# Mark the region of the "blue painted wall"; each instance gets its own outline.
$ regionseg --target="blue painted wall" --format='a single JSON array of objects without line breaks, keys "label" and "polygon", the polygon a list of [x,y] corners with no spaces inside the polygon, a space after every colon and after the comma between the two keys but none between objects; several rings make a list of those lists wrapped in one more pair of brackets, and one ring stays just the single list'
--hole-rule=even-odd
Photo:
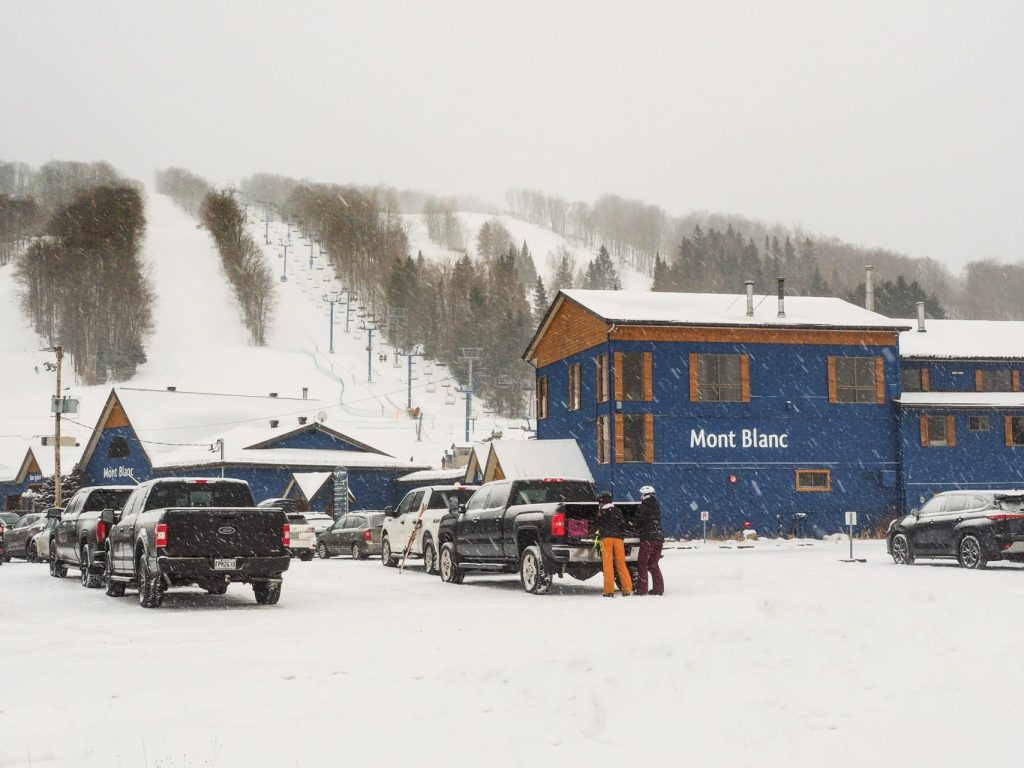
[{"label": "blue painted wall", "polygon": [[976,370],[986,370],[1009,371],[1022,369],[1021,363],[1013,361],[989,361],[941,359],[935,360],[905,359],[900,361],[903,369],[924,369],[928,371],[929,381],[929,391],[938,392],[951,392],[976,391]]},{"label": "blue painted wall", "polygon": [[[898,396],[899,374],[896,346],[797,345],[728,343],[614,342],[609,347],[604,344],[542,368],[537,375],[548,377],[549,417],[537,422],[540,439],[574,437],[577,441],[599,486],[611,489],[618,498],[637,500],[637,489],[648,482],[658,489],[669,534],[694,534],[700,531],[699,511],[706,509],[717,526],[735,530],[746,520],[765,533],[791,529],[795,513],[805,513],[807,530],[824,533],[840,530],[845,510],[857,509],[863,525],[896,512],[901,502],[898,491],[897,411],[891,400]],[[689,353],[749,354],[751,403],[691,403],[689,396]],[[596,463],[596,416],[614,414],[613,405],[621,413],[654,413],[655,463],[601,464]],[[613,367],[615,351],[652,351],[655,402],[596,403],[596,355],[608,352]],[[885,402],[881,404],[829,404],[827,364],[828,356],[882,356],[885,361]],[[830,469],[831,492],[796,492],[795,469]],[[788,436],[788,448],[744,448],[742,442],[743,429]],[[691,430],[735,434],[736,447],[703,448],[692,445]],[[570,412],[567,406],[568,366],[581,363],[582,409]],[[730,473],[738,479],[734,484],[727,481]]]},{"label": "blue painted wall", "polygon": [[334,436],[315,427],[311,427],[305,431],[266,442],[265,448],[343,450],[367,453],[366,449]]}]

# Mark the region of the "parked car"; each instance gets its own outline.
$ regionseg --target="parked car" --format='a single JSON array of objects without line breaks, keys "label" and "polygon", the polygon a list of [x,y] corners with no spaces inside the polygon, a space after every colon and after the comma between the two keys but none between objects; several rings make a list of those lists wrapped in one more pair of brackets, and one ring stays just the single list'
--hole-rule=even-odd
[{"label": "parked car", "polygon": [[47,563],[49,560],[49,551],[50,533],[58,523],[60,514],[62,510],[58,507],[52,507],[47,510],[46,524],[30,541],[28,547],[28,554],[27,558],[29,562],[34,562]]},{"label": "parked car", "polygon": [[317,534],[329,528],[335,523],[335,519],[329,515],[317,513],[305,513],[305,517],[308,524],[312,525]]},{"label": "parked car", "polygon": [[438,531],[441,519],[448,511],[451,502],[465,503],[478,487],[459,484],[418,487],[409,491],[394,510],[387,508],[382,535],[382,564],[391,567],[396,566],[408,548],[408,558],[423,559],[426,573],[435,573],[437,568],[438,540]]},{"label": "parked car", "polygon": [[17,522],[6,530],[7,557],[23,558],[27,560],[32,559],[29,554],[29,544],[31,539],[45,528],[48,518],[44,512],[38,513],[29,513],[20,518]]},{"label": "parked car", "polygon": [[919,509],[891,524],[887,536],[887,550],[897,564],[909,565],[919,558],[956,558],[963,568],[982,569],[991,561],[1005,560],[1013,562],[1024,562],[1024,490],[947,491],[935,495]]},{"label": "parked car", "polygon": [[290,525],[290,542],[289,551],[290,555],[306,562],[312,560],[316,552],[317,542],[317,533],[314,527],[309,523],[303,514],[295,512],[287,513],[287,518]]},{"label": "parked car", "polygon": [[320,558],[325,559],[338,554],[348,554],[354,559],[365,559],[371,555],[381,555],[381,536],[382,526],[385,516],[383,511],[371,510],[361,510],[344,515],[335,522],[333,526],[318,535],[317,553]]},{"label": "parked car", "polygon": [[[277,508],[256,508],[248,484],[240,480],[213,478],[160,478],[142,482],[129,497],[119,520],[110,531],[110,545],[107,560],[107,595],[121,597],[129,583],[138,586],[140,606],[148,609],[161,606],[166,588],[196,584],[216,595],[224,594],[231,582],[251,583],[258,604],[276,604],[280,598],[283,572],[289,567],[290,525],[284,512]],[[104,521],[113,522],[116,514],[108,510],[103,513]]]},{"label": "parked car", "polygon": [[0,554],[0,561],[9,563],[11,558],[6,548],[6,533],[10,531],[11,527],[17,523],[21,515],[15,512],[0,512],[0,536],[4,536],[5,546],[4,550]]},{"label": "parked car", "polygon": [[66,576],[68,568],[78,568],[82,586],[89,588],[102,587],[107,551],[107,534],[110,529],[110,524],[101,520],[101,513],[105,510],[119,511],[136,486],[112,486],[90,486],[79,489],[72,497],[61,514],[59,522],[50,532],[49,553],[50,575],[57,578]]}]

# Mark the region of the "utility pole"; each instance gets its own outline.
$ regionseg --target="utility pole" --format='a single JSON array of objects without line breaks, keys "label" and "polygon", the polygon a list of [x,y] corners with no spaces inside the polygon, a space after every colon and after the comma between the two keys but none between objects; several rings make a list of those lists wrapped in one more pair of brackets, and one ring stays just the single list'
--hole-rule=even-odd
[{"label": "utility pole", "polygon": [[466,389],[465,441],[470,442],[470,426],[472,411],[472,400],[474,391],[473,372],[473,365],[475,360],[479,358],[483,348],[460,348],[461,357],[468,363],[468,385]]},{"label": "utility pole", "polygon": [[283,243],[283,273],[281,279],[280,277],[281,282],[287,282],[287,253],[288,247],[287,243]]},{"label": "utility pole", "polygon": [[61,471],[61,413],[62,405],[61,396],[63,347],[58,345],[54,347],[56,357],[56,396],[58,407],[55,416],[55,432],[56,442],[54,450],[55,456],[54,497],[54,506],[61,507],[62,480]]},{"label": "utility pole", "polygon": [[416,357],[422,357],[424,354],[423,346],[418,344],[413,347],[411,352],[406,353],[408,370],[407,377],[407,410],[412,408],[411,390],[413,359]]},{"label": "utility pole", "polygon": [[372,351],[373,333],[378,329],[372,316],[368,316],[361,325],[359,329],[367,331],[368,336],[368,340],[366,348],[368,355],[367,359],[368,365],[368,374],[367,381],[372,383]]}]

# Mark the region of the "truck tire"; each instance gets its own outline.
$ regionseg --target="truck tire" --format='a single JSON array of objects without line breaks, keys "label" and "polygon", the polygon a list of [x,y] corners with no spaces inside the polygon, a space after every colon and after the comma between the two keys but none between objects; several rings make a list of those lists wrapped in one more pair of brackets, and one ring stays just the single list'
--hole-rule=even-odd
[{"label": "truck tire", "polygon": [[139,605],[144,608],[157,608],[162,604],[164,596],[164,590],[162,582],[159,576],[150,575],[147,557],[143,553],[138,560],[137,567],[139,586]]},{"label": "truck tire", "polygon": [[529,546],[523,552],[520,559],[520,578],[526,592],[533,594],[547,594],[552,582],[552,576],[546,572],[539,546]]},{"label": "truck tire", "polygon": [[437,555],[433,543],[430,539],[426,539],[423,544],[423,555],[424,571],[428,574],[433,574],[437,573]]},{"label": "truck tire", "polygon": [[458,584],[462,583],[464,579],[464,574],[458,566],[454,544],[451,542],[445,542],[441,548],[439,558],[439,572],[441,580],[447,583]]},{"label": "truck tire", "polygon": [[117,581],[113,579],[112,560],[108,552],[108,556],[105,567],[106,595],[112,597],[124,597],[126,584],[121,581]]},{"label": "truck tire", "polygon": [[384,536],[382,539],[382,545],[381,556],[382,564],[386,567],[395,567],[397,564],[397,560],[392,554],[390,542],[388,537]]},{"label": "truck tire", "polygon": [[92,589],[101,587],[103,584],[103,578],[101,574],[90,573],[91,559],[87,545],[83,545],[80,551],[80,579],[83,587]]},{"label": "truck tire", "polygon": [[64,578],[67,573],[67,568],[61,564],[57,557],[55,542],[51,540],[49,566],[50,575],[55,578]]},{"label": "truck tire", "polygon": [[280,583],[256,582],[252,584],[254,595],[257,603],[263,605],[272,605],[277,604],[280,599],[282,584]]},{"label": "truck tire", "polygon": [[298,556],[300,560],[304,562],[308,562],[312,560],[315,554],[313,550],[301,552]]}]

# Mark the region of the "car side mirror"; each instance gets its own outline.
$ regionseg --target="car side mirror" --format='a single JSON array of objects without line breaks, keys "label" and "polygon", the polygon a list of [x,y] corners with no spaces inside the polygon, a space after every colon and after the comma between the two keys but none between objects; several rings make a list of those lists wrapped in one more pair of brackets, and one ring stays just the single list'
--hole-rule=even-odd
[{"label": "car side mirror", "polygon": [[100,520],[105,523],[109,525],[115,523],[115,513],[113,509],[104,509],[100,515]]},{"label": "car side mirror", "polygon": [[50,508],[46,514],[47,518],[52,519],[59,519],[61,516],[63,510],[60,508]]},{"label": "car side mirror", "polygon": [[918,508],[913,508],[911,512],[912,516],[918,517],[920,514],[920,509]]},{"label": "car side mirror", "polygon": [[385,516],[390,517],[395,517],[395,507],[391,506],[386,506],[384,510]]}]

